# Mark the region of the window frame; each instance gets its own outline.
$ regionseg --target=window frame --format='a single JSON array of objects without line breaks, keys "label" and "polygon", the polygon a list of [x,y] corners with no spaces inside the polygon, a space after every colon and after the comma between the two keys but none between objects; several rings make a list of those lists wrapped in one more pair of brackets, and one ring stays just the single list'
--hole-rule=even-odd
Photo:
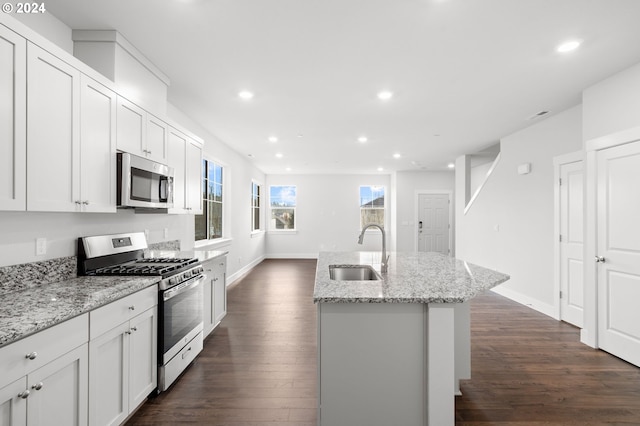
[{"label": "window frame", "polygon": [[[252,179],[251,184],[250,206],[251,212],[250,217],[251,225],[250,223],[251,231],[251,235],[259,234],[263,233],[265,228],[264,223],[263,217],[264,195],[264,185],[258,181]],[[256,187],[258,190],[258,202],[256,207],[255,203],[255,191]],[[257,215],[259,227],[255,228],[256,213]]]},{"label": "window frame", "polygon": [[[359,222],[359,229],[362,229],[366,224],[363,223],[363,210],[382,210],[383,214],[383,218],[381,226],[385,229],[387,229],[387,219],[388,215],[387,210],[387,187],[384,185],[366,184],[362,184],[358,186],[358,190]],[[363,207],[362,198],[361,196],[362,192],[362,188],[366,187],[371,188],[381,188],[382,192],[383,204],[382,206]],[[366,232],[372,231],[373,232],[380,232],[377,228],[369,228]],[[378,198],[373,198],[373,189],[372,192],[372,198],[371,202],[375,201]]]},{"label": "window frame", "polygon": [[[227,182],[228,178],[227,176],[228,172],[226,164],[214,158],[203,155],[202,162],[202,171],[201,175],[202,191],[201,197],[202,201],[203,217],[205,215],[207,238],[201,239],[196,239],[196,217],[202,215],[195,215],[194,220],[194,246],[198,247],[207,245],[218,244],[229,241],[227,236],[226,221],[227,212],[226,197],[228,190]],[[220,210],[221,214],[220,233],[220,237],[210,238],[209,220],[207,215],[209,204],[218,202],[209,199],[208,178],[209,174],[205,167],[211,163],[221,168],[221,180],[220,184],[221,188],[221,201],[219,201],[221,206]]]},{"label": "window frame", "polygon": [[[293,184],[273,184],[269,186],[269,205],[268,203],[269,211],[269,229],[268,227],[270,233],[297,233],[297,197],[298,199],[297,185]],[[272,198],[272,187],[288,187],[295,188],[295,206],[274,206]],[[287,209],[293,211],[293,228],[287,229],[280,229],[273,227],[273,209]]]}]

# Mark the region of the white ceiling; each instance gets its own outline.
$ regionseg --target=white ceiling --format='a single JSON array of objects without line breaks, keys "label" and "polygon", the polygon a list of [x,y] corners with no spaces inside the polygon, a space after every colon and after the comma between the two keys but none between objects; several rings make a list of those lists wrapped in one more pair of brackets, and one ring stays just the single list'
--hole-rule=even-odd
[{"label": "white ceiling", "polygon": [[[47,10],[73,29],[116,29],[170,78],[169,101],[245,157],[250,154],[255,165],[268,174],[291,173],[377,173],[378,166],[386,171],[419,169],[442,170],[458,156],[487,148],[504,136],[535,123],[527,119],[542,110],[550,111],[547,117],[580,103],[582,89],[640,61],[640,0],[46,0]],[[584,41],[579,49],[563,56],[554,50],[558,44],[573,37]],[[388,102],[379,101],[375,94],[385,88],[395,94]],[[256,94],[247,102],[236,96],[243,88]],[[356,140],[363,134],[369,138],[363,145]],[[279,137],[275,144],[267,141],[271,135]]]}]

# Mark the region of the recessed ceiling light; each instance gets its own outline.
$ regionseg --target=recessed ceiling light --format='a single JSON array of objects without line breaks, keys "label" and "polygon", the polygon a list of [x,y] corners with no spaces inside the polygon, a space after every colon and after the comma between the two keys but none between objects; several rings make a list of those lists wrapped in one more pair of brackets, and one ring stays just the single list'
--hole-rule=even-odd
[{"label": "recessed ceiling light", "polygon": [[567,53],[575,50],[581,45],[581,41],[577,40],[571,40],[563,43],[557,46],[556,51],[560,53]]},{"label": "recessed ceiling light", "polygon": [[358,138],[358,142],[363,143],[367,142],[368,140],[369,139],[365,136],[362,136]]},{"label": "recessed ceiling light", "polygon": [[393,97],[393,93],[389,91],[382,91],[377,94],[377,97],[382,100],[388,100]]},{"label": "recessed ceiling light", "polygon": [[378,166],[377,171],[384,171],[384,168],[383,167],[379,167]]},{"label": "recessed ceiling light", "polygon": [[450,163],[446,166],[451,169],[454,168],[455,168],[455,164],[454,163]]},{"label": "recessed ceiling light", "polygon": [[252,92],[244,90],[245,91],[240,91],[238,94],[239,97],[245,100],[249,100],[253,98],[254,96],[254,94]]},{"label": "recessed ceiling light", "polygon": [[291,167],[286,167],[285,171],[286,170],[287,171],[291,171],[292,170]]},{"label": "recessed ceiling light", "polygon": [[268,139],[268,141],[274,143],[278,141],[278,138],[274,136],[270,136]]},{"label": "recessed ceiling light", "polygon": [[275,156],[277,158],[283,158],[283,154],[281,153],[276,153]]},{"label": "recessed ceiling light", "polygon": [[401,158],[401,154],[397,153],[394,153],[393,156],[393,158],[397,159]]}]

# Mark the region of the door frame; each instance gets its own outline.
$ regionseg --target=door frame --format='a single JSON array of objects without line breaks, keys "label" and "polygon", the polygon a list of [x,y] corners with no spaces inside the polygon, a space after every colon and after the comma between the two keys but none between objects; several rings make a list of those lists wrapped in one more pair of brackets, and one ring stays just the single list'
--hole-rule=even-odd
[{"label": "door frame", "polygon": [[583,161],[583,174],[584,172],[584,162],[585,156],[583,151],[576,151],[558,156],[553,158],[554,170],[554,241],[554,283],[553,287],[554,295],[553,315],[556,320],[561,320],[561,300],[560,296],[561,286],[561,269],[560,260],[561,252],[559,239],[561,226],[561,191],[560,186],[561,170],[561,166],[568,164]]},{"label": "door frame", "polygon": [[585,284],[584,303],[584,327],[581,331],[580,339],[582,343],[599,349],[598,330],[598,285],[597,264],[586,259],[594,259],[597,254],[597,206],[597,157],[598,151],[640,140],[640,126],[585,141],[586,156],[585,161],[585,205],[584,280]]},{"label": "door frame", "polygon": [[414,233],[414,252],[418,252],[419,242],[418,230],[419,214],[419,195],[447,195],[449,200],[449,216],[448,220],[449,224],[449,243],[448,248],[450,257],[455,257],[454,244],[453,240],[454,234],[454,224],[453,219],[454,210],[453,191],[449,190],[429,190],[419,189],[414,191],[414,227],[413,225]]}]

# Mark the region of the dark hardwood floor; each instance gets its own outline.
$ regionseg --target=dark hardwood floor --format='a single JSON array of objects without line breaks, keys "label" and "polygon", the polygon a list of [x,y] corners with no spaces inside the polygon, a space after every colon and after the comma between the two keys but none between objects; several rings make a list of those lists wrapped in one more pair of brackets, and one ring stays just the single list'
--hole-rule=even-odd
[{"label": "dark hardwood floor", "polygon": [[[312,426],[316,419],[316,310],[312,300],[315,260],[266,260],[228,289],[228,315],[205,342],[204,351],[171,389],[148,401],[129,421],[127,425],[156,425],[193,424],[227,426]],[[594,350],[580,343],[578,329],[545,316],[489,291],[472,302],[472,379],[462,383],[463,396],[456,397],[456,425],[592,425],[611,424],[640,425],[640,369],[601,351]]]}]

